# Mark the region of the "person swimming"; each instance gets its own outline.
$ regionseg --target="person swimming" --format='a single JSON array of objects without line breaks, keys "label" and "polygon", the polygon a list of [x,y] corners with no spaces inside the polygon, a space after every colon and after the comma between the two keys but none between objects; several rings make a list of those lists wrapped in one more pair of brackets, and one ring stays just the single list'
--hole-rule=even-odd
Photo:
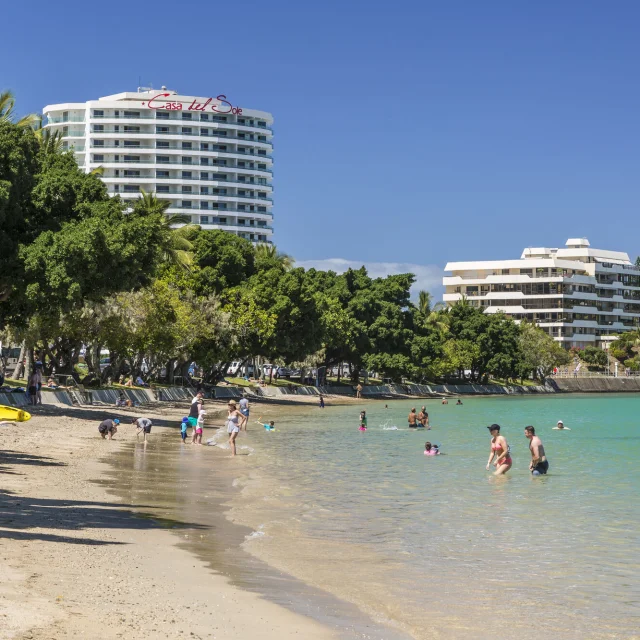
[{"label": "person swimming", "polygon": [[557,422],[557,426],[552,429],[557,430],[572,430],[569,428],[565,427],[563,422],[564,421],[560,420]]},{"label": "person swimming", "polygon": [[360,412],[360,423],[359,430],[362,431],[366,431],[368,426],[367,422],[366,411],[365,412],[364,410]]},{"label": "person swimming", "polygon": [[425,442],[425,448],[424,455],[426,456],[430,456],[439,455],[439,449],[437,445],[433,445],[429,442]]}]

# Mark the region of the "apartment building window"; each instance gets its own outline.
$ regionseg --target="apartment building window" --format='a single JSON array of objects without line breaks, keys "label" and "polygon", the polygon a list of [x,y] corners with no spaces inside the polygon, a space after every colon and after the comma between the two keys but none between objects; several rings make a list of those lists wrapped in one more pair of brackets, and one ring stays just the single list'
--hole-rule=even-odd
[{"label": "apartment building window", "polygon": [[192,118],[192,114],[189,112],[182,112],[182,119],[185,120],[191,120]]},{"label": "apartment building window", "polygon": [[192,128],[190,127],[182,127],[181,129],[181,133],[187,135],[193,134],[192,133]]},{"label": "apartment building window", "polygon": [[258,169],[261,170],[266,170],[267,168],[266,164],[258,164]]},{"label": "apartment building window", "polygon": [[238,197],[247,197],[246,195],[246,191],[242,190],[239,190],[238,193]]},{"label": "apartment building window", "polygon": [[264,206],[258,206],[257,210],[261,213],[265,213],[267,212],[267,208]]},{"label": "apartment building window", "polygon": [[116,169],[114,173],[116,178],[120,176],[120,170]]},{"label": "apartment building window", "polygon": [[157,193],[169,193],[170,191],[170,186],[168,185],[157,185],[156,190]]},{"label": "apartment building window", "polygon": [[238,138],[244,140],[246,136],[247,135],[243,132],[239,132],[238,134]]},{"label": "apartment building window", "polygon": [[119,191],[119,185],[115,184],[117,185],[114,185],[114,191],[117,192]]},{"label": "apartment building window", "polygon": [[192,193],[192,187],[190,186],[184,186],[183,184],[182,189],[182,193]]},{"label": "apartment building window", "polygon": [[156,142],[156,148],[170,148],[170,144],[169,141],[159,140],[157,141]]},{"label": "apartment building window", "polygon": [[222,137],[226,137],[228,134],[229,133],[225,130],[218,130],[216,133],[217,136]]},{"label": "apartment building window", "polygon": [[124,157],[124,161],[127,162],[133,162],[137,163],[140,162],[140,156],[136,156],[126,155]]},{"label": "apartment building window", "polygon": [[170,172],[166,170],[156,170],[156,177],[159,178],[169,178],[170,176]]},{"label": "apartment building window", "polygon": [[245,219],[239,218],[238,221],[238,225],[243,226],[244,226],[246,222]]},{"label": "apartment building window", "polygon": [[200,131],[200,135],[203,136],[208,136],[209,134],[209,130],[204,128],[201,128]]},{"label": "apartment building window", "polygon": [[190,171],[182,171],[182,179],[191,179],[192,177],[192,172]]},{"label": "apartment building window", "polygon": [[203,151],[208,151],[209,149],[209,144],[207,143],[200,143],[200,150]]},{"label": "apartment building window", "polygon": [[227,194],[227,189],[225,188],[219,189],[221,188],[213,188],[212,191],[213,194],[226,196]]},{"label": "apartment building window", "polygon": [[191,150],[192,148],[192,143],[190,142],[184,142],[183,140],[182,145],[182,149],[187,149]]},{"label": "apartment building window", "polygon": [[203,165],[209,165],[209,159],[205,157],[201,157],[200,160],[200,164]]},{"label": "apartment building window", "polygon": [[124,170],[124,176],[127,177],[139,177],[140,175],[140,170]]},{"label": "apartment building window", "polygon": [[182,164],[192,164],[192,157],[182,157]]},{"label": "apartment building window", "polygon": [[96,132],[103,132],[104,130],[104,125],[93,125],[93,131]]},{"label": "apartment building window", "polygon": [[200,223],[203,224],[209,224],[209,216],[200,216]]},{"label": "apartment building window", "polygon": [[102,154],[95,154],[93,157],[93,162],[103,162],[104,160],[104,155]]},{"label": "apartment building window", "polygon": [[215,177],[216,180],[222,181],[226,181],[228,178],[227,174],[216,174]]},{"label": "apartment building window", "polygon": [[208,203],[207,201],[202,201],[201,204],[200,208],[203,209],[207,209],[209,208]]},{"label": "apartment building window", "polygon": [[268,124],[264,121],[258,121],[258,123],[257,123],[259,127],[266,127],[267,125]]},{"label": "apartment building window", "polygon": [[170,163],[170,157],[168,156],[156,156],[156,162],[159,163]]},{"label": "apartment building window", "polygon": [[243,125],[247,124],[246,123],[246,120],[242,118],[238,118],[238,124]]},{"label": "apartment building window", "polygon": [[266,156],[266,150],[259,149],[257,153],[262,156]]},{"label": "apartment building window", "polygon": [[209,173],[207,172],[201,172],[200,175],[200,179],[203,180],[208,180],[209,178]]},{"label": "apartment building window", "polygon": [[189,209],[193,208],[192,207],[192,202],[190,201],[184,201],[184,200],[181,202],[182,208]]},{"label": "apartment building window", "polygon": [[156,111],[156,119],[169,120],[170,118],[170,113],[165,111]]},{"label": "apartment building window", "polygon": [[135,133],[140,132],[140,126],[131,126],[125,125],[124,127],[124,131],[126,132]]},{"label": "apartment building window", "polygon": [[203,195],[208,195],[209,192],[209,188],[205,186],[201,187],[200,188],[200,193]]},{"label": "apartment building window", "polygon": [[227,117],[225,116],[214,115],[212,118],[213,121],[222,122],[227,122]]},{"label": "apartment building window", "polygon": [[263,192],[259,192],[258,195],[259,198],[266,199],[267,197],[267,193]]},{"label": "apartment building window", "polygon": [[169,127],[167,126],[156,126],[156,133],[169,133]]},{"label": "apartment building window", "polygon": [[227,160],[225,159],[212,159],[212,164],[220,166],[227,166]]},{"label": "apartment building window", "polygon": [[104,144],[104,140],[92,140],[92,145],[96,147],[101,146],[105,146]]},{"label": "apartment building window", "polygon": [[246,211],[246,205],[242,204],[238,204],[237,207],[238,211]]},{"label": "apartment building window", "polygon": [[224,225],[228,224],[227,223],[227,219],[226,217],[223,217],[219,218],[219,224]]},{"label": "apartment building window", "polygon": [[237,164],[238,167],[241,168],[245,168],[246,164],[244,161],[239,161]]},{"label": "apartment building window", "polygon": [[139,185],[124,185],[124,192],[129,193],[136,193],[140,191],[140,189]]},{"label": "apartment building window", "polygon": [[125,110],[124,113],[124,117],[127,118],[132,118],[141,116],[139,111],[129,111]]},{"label": "apartment building window", "polygon": [[258,141],[266,143],[267,141],[266,136],[258,136]]},{"label": "apartment building window", "polygon": [[135,141],[125,140],[124,142],[124,146],[127,147],[140,147],[140,141]]},{"label": "apartment building window", "polygon": [[200,120],[203,121],[208,121],[209,119],[209,114],[205,113],[201,113],[200,116]]},{"label": "apartment building window", "polygon": [[93,117],[97,118],[102,117],[104,117],[104,110],[94,110],[93,113]]}]

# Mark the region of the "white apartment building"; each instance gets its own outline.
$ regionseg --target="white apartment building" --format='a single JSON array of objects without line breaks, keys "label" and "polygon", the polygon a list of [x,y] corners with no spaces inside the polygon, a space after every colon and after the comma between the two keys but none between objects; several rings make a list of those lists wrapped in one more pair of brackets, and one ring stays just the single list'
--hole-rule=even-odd
[{"label": "white apartment building", "polygon": [[87,172],[103,166],[103,178],[111,195],[119,195],[124,199],[137,199],[142,189],[172,202],[168,212],[189,215],[192,221],[206,229],[221,228],[255,242],[272,242],[273,117],[269,113],[235,107],[222,95],[215,98],[184,96],[163,87],[159,90],[142,89],[108,96],[87,102],[50,105],[44,108],[47,129],[61,132],[64,149],[73,149],[79,165]]},{"label": "white apartment building", "polygon": [[567,241],[565,248],[529,248],[524,250],[519,260],[453,262],[446,264],[445,271],[452,273],[442,278],[445,289],[444,300],[449,306],[465,297],[471,305],[483,308],[488,313],[503,312],[518,321],[525,319],[535,322],[555,339],[567,347],[605,346],[617,334],[640,327],[640,269],[631,262],[627,253],[591,248],[587,238],[574,238]]}]

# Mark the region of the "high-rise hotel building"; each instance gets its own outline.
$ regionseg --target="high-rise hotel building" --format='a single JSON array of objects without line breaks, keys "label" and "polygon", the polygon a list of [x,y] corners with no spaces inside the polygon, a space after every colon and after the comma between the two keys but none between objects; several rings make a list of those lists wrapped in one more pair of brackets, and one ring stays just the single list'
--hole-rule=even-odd
[{"label": "high-rise hotel building", "polygon": [[141,90],[117,94],[86,102],[50,105],[44,108],[46,129],[60,131],[64,148],[73,150],[78,163],[87,173],[102,166],[102,177],[111,195],[120,195],[124,200],[139,198],[141,189],[171,202],[168,213],[188,214],[192,221],[206,229],[221,228],[255,242],[270,242],[272,235],[273,117],[269,113],[236,107],[224,96],[205,98],[181,95],[164,87],[160,90]]},{"label": "high-rise hotel building", "polygon": [[506,260],[448,263],[444,270],[451,273],[443,278],[445,288],[444,301],[450,306],[465,297],[471,305],[483,308],[488,313],[503,312],[517,320],[533,321],[566,347],[604,346],[621,332],[637,329],[640,325],[640,268],[630,261],[628,254],[616,251],[593,249],[585,237],[567,240],[565,248],[526,248],[518,260]]}]

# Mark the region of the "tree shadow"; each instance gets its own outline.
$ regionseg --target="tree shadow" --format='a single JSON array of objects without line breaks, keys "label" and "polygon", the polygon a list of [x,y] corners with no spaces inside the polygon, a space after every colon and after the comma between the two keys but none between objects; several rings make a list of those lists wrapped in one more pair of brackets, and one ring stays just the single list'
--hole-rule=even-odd
[{"label": "tree shadow", "polygon": [[[115,505],[111,503],[76,500],[66,500],[35,498],[16,494],[9,491],[0,489],[0,539],[39,540],[67,543],[92,545],[123,544],[118,542],[104,541],[91,538],[64,535],[63,531],[78,532],[88,529],[120,529],[147,530],[157,528],[182,529],[205,529],[203,525],[175,520],[164,517],[155,518],[153,513],[134,511],[130,505]],[[31,529],[52,529],[61,530],[60,534],[36,531]]]}]

